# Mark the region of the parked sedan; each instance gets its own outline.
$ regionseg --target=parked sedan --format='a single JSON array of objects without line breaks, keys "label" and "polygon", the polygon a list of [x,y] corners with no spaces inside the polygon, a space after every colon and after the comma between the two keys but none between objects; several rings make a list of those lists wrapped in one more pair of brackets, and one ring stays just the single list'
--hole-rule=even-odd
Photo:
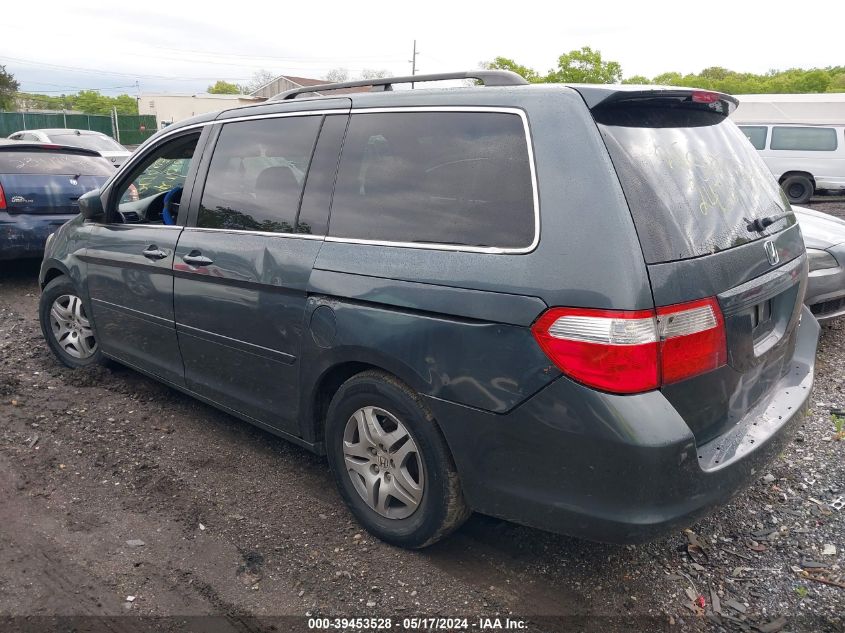
[{"label": "parked sedan", "polygon": [[107,159],[115,167],[119,167],[131,153],[128,149],[118,143],[111,137],[103,133],[89,130],[56,128],[58,129],[40,129],[20,131],[11,134],[8,138],[12,140],[20,140],[65,145],[85,148],[95,151]]},{"label": "parked sedan", "polygon": [[799,222],[806,246],[810,270],[805,302],[820,323],[845,314],[845,220],[813,209],[794,206],[792,207]]},{"label": "parked sedan", "polygon": [[77,200],[82,194],[100,187],[115,172],[109,162],[95,151],[83,148],[22,142],[0,141],[0,260],[41,256],[49,234],[79,212]]}]

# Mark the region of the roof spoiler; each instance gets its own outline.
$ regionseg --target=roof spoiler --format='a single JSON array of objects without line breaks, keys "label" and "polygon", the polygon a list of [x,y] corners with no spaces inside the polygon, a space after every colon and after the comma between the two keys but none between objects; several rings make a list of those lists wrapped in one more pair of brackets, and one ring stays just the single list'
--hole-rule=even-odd
[{"label": "roof spoiler", "polygon": [[8,143],[0,143],[0,151],[23,151],[30,152],[34,151],[51,152],[53,151],[57,152],[81,155],[97,157],[103,157],[100,153],[94,150],[80,147],[47,143],[14,142]]},{"label": "roof spoiler", "polygon": [[735,97],[717,91],[683,87],[663,86],[625,85],[612,87],[599,85],[581,84],[569,86],[580,93],[586,104],[591,110],[599,106],[606,106],[628,102],[633,102],[658,99],[672,99],[680,101],[688,100],[693,103],[710,104],[721,103],[725,116],[735,110],[739,103]]},{"label": "roof spoiler", "polygon": [[371,87],[375,90],[386,91],[392,90],[393,84],[417,83],[435,81],[462,79],[476,79],[486,86],[506,86],[527,85],[529,82],[519,75],[511,71],[503,70],[477,70],[457,72],[404,76],[400,76],[307,86],[286,91],[272,97],[267,101],[287,100],[294,99],[298,94],[317,93],[359,87]]}]

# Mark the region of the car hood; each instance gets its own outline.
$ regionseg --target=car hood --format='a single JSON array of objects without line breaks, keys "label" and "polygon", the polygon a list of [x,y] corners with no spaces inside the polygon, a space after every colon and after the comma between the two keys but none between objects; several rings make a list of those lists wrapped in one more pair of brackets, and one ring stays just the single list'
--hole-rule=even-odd
[{"label": "car hood", "polygon": [[806,247],[810,248],[823,249],[845,242],[845,220],[830,215],[819,211],[793,205],[793,210],[799,223]]}]

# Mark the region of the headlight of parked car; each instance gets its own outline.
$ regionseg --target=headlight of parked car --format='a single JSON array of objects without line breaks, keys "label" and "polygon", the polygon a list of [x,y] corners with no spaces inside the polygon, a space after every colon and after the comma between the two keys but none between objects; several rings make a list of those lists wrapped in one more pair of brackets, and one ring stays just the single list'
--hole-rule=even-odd
[{"label": "headlight of parked car", "polygon": [[832,268],[838,267],[838,261],[829,253],[827,251],[815,249],[807,249],[807,252],[809,264],[809,269],[811,272],[816,270]]}]

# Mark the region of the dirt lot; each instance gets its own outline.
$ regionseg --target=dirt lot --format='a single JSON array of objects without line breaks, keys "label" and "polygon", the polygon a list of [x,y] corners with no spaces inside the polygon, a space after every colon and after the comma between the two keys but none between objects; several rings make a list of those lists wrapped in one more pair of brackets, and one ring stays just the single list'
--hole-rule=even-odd
[{"label": "dirt lot", "polygon": [[[845,509],[836,510],[845,494],[845,440],[836,442],[831,410],[845,409],[845,321],[823,330],[812,410],[796,440],[756,482],[727,506],[684,531],[644,546],[615,547],[579,541],[476,515],[451,539],[421,552],[406,552],[375,541],[359,529],[339,500],[323,460],[124,368],[69,371],[58,364],[44,346],[37,321],[37,263],[0,264],[0,630],[147,630],[249,631],[306,629],[305,616],[390,616],[397,630],[406,616],[467,616],[470,630],[481,630],[477,617],[518,616],[533,630],[625,631],[667,630],[845,631]],[[843,212],[845,203],[826,200],[817,208]],[[54,616],[79,616],[71,622]]]}]

